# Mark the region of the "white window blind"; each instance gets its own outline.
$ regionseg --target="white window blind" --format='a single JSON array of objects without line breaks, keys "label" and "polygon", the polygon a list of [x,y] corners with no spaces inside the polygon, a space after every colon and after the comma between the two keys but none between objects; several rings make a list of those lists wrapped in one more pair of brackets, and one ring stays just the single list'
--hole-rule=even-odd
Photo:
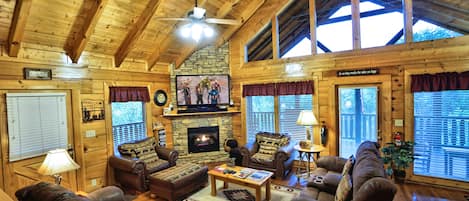
[{"label": "white window blind", "polygon": [[429,92],[422,92],[414,93],[414,139],[416,143],[415,147],[414,174],[419,175],[436,177],[456,180],[469,181],[469,90],[453,90],[451,91]]},{"label": "white window blind", "polygon": [[246,121],[247,141],[251,142],[255,140],[255,134],[260,131],[271,132],[275,132],[275,126],[274,103],[274,96],[246,96]]},{"label": "white window blind", "polygon": [[[246,119],[247,141],[251,142],[255,140],[255,134],[260,131],[272,132],[289,133],[292,140],[301,140],[305,139],[306,131],[304,126],[296,125],[296,121],[301,110],[312,110],[312,94],[307,94],[305,95],[299,95],[269,96],[246,96]],[[278,114],[275,114],[274,103],[275,98],[278,98],[279,104]],[[275,119],[279,118],[279,131],[275,131]]]},{"label": "white window blind", "polygon": [[47,151],[58,148],[67,148],[68,143],[67,138],[68,134],[67,127],[67,122],[65,93],[7,93],[6,97],[7,101],[8,135],[9,133],[9,161],[15,161],[45,154]]},{"label": "white window blind", "polygon": [[280,133],[290,133],[292,139],[297,141],[306,139],[306,131],[304,126],[299,125],[295,124],[298,117],[301,110],[312,110],[312,97],[311,93],[306,95],[291,95],[279,96],[279,115]]}]

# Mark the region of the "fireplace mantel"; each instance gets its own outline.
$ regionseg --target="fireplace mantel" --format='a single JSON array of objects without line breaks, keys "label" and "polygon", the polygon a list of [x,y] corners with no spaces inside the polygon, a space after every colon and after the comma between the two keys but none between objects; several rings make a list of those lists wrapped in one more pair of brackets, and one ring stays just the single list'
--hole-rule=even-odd
[{"label": "fireplace mantel", "polygon": [[210,115],[229,115],[239,113],[241,112],[238,110],[231,110],[231,109],[227,111],[208,112],[204,112],[186,113],[182,113],[178,114],[177,111],[172,112],[168,114],[164,114],[163,117],[172,118],[176,117],[193,116]]}]

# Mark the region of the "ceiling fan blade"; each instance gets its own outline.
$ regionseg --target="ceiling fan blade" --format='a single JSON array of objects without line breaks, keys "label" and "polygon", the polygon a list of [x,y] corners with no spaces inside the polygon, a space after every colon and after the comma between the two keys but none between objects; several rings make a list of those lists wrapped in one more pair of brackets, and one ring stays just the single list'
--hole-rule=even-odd
[{"label": "ceiling fan blade", "polygon": [[153,19],[164,21],[191,21],[191,19],[187,18],[180,18],[164,17],[157,17]]},{"label": "ceiling fan blade", "polygon": [[238,20],[228,19],[210,18],[208,18],[204,20],[206,21],[204,22],[211,23],[220,24],[235,25],[239,25],[242,23]]}]

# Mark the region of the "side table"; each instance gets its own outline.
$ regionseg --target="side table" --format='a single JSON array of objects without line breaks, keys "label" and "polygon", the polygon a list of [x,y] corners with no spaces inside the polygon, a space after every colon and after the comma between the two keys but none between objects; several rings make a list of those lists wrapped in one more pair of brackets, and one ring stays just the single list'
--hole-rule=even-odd
[{"label": "side table", "polygon": [[300,160],[300,164],[296,171],[296,173],[298,181],[302,175],[301,172],[302,172],[301,169],[305,164],[304,165],[305,161],[307,163],[306,166],[307,177],[309,178],[310,174],[310,167],[311,159],[312,157],[314,162],[315,158],[314,160],[314,154],[316,154],[316,161],[320,156],[320,152],[324,151],[325,148],[323,146],[319,145],[312,145],[311,148],[307,149],[302,148],[298,145],[295,145],[294,149],[298,151],[299,153]]}]

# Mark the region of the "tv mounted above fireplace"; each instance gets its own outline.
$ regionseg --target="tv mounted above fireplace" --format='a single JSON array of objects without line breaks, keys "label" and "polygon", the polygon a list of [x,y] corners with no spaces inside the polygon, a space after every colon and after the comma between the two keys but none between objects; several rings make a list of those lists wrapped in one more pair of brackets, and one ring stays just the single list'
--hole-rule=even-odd
[{"label": "tv mounted above fireplace", "polygon": [[183,106],[194,107],[201,106],[203,107],[212,106],[229,105],[230,101],[230,80],[229,75],[224,74],[222,75],[176,75],[176,97],[178,106]]}]

